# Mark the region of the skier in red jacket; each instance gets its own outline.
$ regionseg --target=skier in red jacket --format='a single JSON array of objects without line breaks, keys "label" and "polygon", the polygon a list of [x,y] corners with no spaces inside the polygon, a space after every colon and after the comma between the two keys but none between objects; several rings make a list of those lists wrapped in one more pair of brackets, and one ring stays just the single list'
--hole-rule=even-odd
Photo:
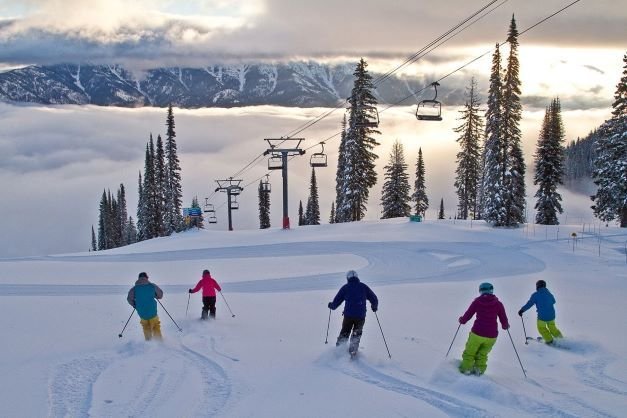
[{"label": "skier in red jacket", "polygon": [[189,289],[188,293],[195,293],[202,288],[202,296],[203,305],[201,319],[206,320],[208,311],[211,318],[215,318],[216,310],[216,290],[221,292],[221,288],[217,282],[211,276],[209,270],[204,270],[201,279],[193,289]]}]

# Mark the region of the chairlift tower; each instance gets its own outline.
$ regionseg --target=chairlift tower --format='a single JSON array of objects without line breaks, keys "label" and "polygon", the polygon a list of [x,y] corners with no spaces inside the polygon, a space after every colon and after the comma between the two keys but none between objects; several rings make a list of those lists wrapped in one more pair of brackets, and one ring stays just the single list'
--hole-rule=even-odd
[{"label": "chairlift tower", "polygon": [[[279,169],[275,164],[270,168],[270,163],[279,156],[281,157],[281,165],[283,185],[283,229],[290,229],[290,225],[288,211],[288,173],[287,169],[288,159],[289,156],[301,155],[305,154],[306,151],[300,148],[300,144],[305,138],[280,138],[274,139],[270,138],[266,138],[270,148],[265,151],[264,155],[270,154],[269,166],[270,169]],[[289,144],[296,144],[291,147],[287,146]]]},{"label": "chairlift tower", "polygon": [[232,210],[240,208],[239,207],[234,197],[240,194],[243,189],[240,184],[243,180],[240,179],[236,180],[231,177],[223,180],[216,180],[218,187],[214,190],[217,192],[219,191],[227,193],[228,213],[228,230],[231,231],[233,230],[232,223]]}]

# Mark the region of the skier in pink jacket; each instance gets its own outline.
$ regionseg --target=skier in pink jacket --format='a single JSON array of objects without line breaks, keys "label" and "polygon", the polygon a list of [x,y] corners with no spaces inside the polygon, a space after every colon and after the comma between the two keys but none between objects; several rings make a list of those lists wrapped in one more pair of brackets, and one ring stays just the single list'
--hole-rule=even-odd
[{"label": "skier in pink jacket", "polygon": [[216,310],[216,290],[221,292],[221,288],[214,278],[212,278],[209,270],[204,270],[201,279],[193,289],[189,289],[189,293],[195,293],[202,288],[202,296],[203,305],[201,319],[206,320],[208,311],[211,318],[215,318]]}]

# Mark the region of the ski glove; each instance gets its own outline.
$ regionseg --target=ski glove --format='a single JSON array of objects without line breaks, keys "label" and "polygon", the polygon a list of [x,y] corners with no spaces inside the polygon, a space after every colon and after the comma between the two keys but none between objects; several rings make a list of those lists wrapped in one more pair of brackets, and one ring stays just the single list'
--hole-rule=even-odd
[{"label": "ski glove", "polygon": [[524,313],[522,309],[518,311],[518,315],[522,317],[523,313]]},{"label": "ski glove", "polygon": [[328,304],[328,308],[332,310],[334,309],[332,303],[333,302],[329,302]]},{"label": "ski glove", "polygon": [[191,293],[189,294],[193,293],[193,291],[190,287],[190,289],[188,289],[188,293]]},{"label": "ski glove", "polygon": [[377,306],[372,306],[371,308],[373,312],[377,312],[378,308]]}]

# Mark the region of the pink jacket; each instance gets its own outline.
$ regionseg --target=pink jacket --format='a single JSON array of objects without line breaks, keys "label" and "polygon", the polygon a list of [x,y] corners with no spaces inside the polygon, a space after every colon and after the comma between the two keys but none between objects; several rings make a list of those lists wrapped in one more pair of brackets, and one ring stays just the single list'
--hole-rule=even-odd
[{"label": "pink jacket", "polygon": [[192,291],[192,293],[196,293],[202,286],[203,291],[202,293],[203,297],[208,297],[206,296],[215,297],[216,295],[216,290],[221,291],[221,288],[216,281],[212,278],[210,274],[205,273],[202,278],[195,287]]},{"label": "pink jacket", "polygon": [[459,318],[459,323],[464,324],[467,322],[476,314],[477,316],[472,328],[472,332],[479,336],[489,338],[496,338],[498,334],[497,316],[500,321],[503,329],[507,330],[509,325],[503,304],[498,299],[494,294],[485,294],[476,298],[462,317]]}]

